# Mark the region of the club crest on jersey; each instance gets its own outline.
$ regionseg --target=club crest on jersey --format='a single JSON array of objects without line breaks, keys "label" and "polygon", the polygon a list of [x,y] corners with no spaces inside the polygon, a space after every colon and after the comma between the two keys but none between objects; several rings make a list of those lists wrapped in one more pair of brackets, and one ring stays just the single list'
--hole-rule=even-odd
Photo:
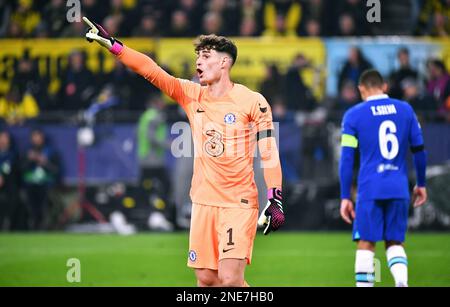
[{"label": "club crest on jersey", "polygon": [[190,250],[189,253],[189,259],[191,262],[195,262],[197,258],[196,252],[194,250]]},{"label": "club crest on jersey", "polygon": [[236,116],[232,113],[227,113],[224,118],[224,122],[227,124],[234,124],[236,121]]}]

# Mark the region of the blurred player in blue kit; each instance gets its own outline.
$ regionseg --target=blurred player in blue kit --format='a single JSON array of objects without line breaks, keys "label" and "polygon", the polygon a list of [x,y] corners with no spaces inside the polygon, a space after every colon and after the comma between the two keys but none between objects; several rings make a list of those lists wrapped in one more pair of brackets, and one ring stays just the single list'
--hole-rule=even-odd
[{"label": "blurred player in blue kit", "polygon": [[[380,73],[375,70],[367,70],[360,76],[359,89],[364,102],[353,107],[345,113],[342,124],[342,151],[339,168],[341,187],[341,217],[349,224],[353,223],[353,240],[357,242],[355,265],[356,287],[370,287],[374,285],[375,278],[373,261],[376,242],[385,241],[387,261],[397,287],[408,287],[408,261],[403,245],[407,229],[408,213],[410,201],[408,182],[406,154],[408,150],[412,152],[416,171],[417,183],[413,191],[414,208],[422,205],[427,201],[426,182],[426,154],[420,125],[412,108],[407,102],[392,99],[384,94],[387,88]],[[356,208],[351,200],[351,192],[354,158],[357,149],[360,154],[360,164]]]}]

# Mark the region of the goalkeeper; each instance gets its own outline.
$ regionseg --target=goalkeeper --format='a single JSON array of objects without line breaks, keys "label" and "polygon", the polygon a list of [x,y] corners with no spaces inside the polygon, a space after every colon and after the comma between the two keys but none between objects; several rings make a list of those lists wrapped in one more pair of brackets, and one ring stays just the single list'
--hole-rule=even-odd
[{"label": "goalkeeper", "polygon": [[268,190],[268,203],[258,222],[264,226],[264,234],[277,230],[285,221],[282,204],[282,176],[278,151],[274,136],[271,108],[262,95],[230,80],[230,71],[237,58],[237,48],[232,41],[224,37],[213,35],[200,36],[195,43],[195,51],[197,55],[196,68],[200,84],[176,78],[167,73],[148,57],[124,45],[112,37],[99,25],[84,18],[90,29],[86,36],[89,41],[95,41],[113,53],[122,63],[142,76],[180,104],[187,114],[191,126],[195,150],[194,161],[194,169],[190,194],[193,203],[189,245],[188,266],[195,269],[198,286],[248,286],[244,278],[245,267],[251,262],[253,245],[258,221],[257,189],[254,181],[253,162],[253,155],[257,143],[261,155],[264,176]]}]

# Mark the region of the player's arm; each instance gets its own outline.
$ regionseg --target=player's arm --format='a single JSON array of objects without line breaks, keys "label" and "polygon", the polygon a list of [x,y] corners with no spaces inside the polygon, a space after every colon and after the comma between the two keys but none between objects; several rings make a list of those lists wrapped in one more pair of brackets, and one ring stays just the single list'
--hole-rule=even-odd
[{"label": "player's arm", "polygon": [[418,207],[422,205],[426,202],[427,198],[426,183],[426,153],[424,145],[424,142],[420,126],[415,115],[414,115],[411,123],[409,139],[411,146],[410,148],[413,155],[414,164],[416,173],[416,185],[413,191],[413,199],[414,207]]},{"label": "player's arm", "polygon": [[285,218],[282,203],[282,173],[278,150],[275,138],[271,109],[269,105],[262,95],[261,95],[258,103],[253,106],[252,113],[252,117],[257,129],[257,135],[256,135],[259,152],[260,152],[265,182],[268,189],[267,194],[268,201],[266,206],[262,212],[258,221],[259,226],[264,226],[264,233],[265,235],[280,228],[284,224]]},{"label": "player's arm", "polygon": [[182,105],[191,100],[200,90],[200,85],[186,80],[181,80],[170,75],[160,67],[149,57],[144,54],[130,48],[111,36],[98,24],[89,20],[85,16],[83,19],[90,29],[86,34],[86,39],[90,42],[95,41],[106,48],[120,60],[123,64],[142,76],[157,87],[166,94]]},{"label": "player's arm", "polygon": [[340,213],[343,220],[350,224],[355,217],[355,213],[353,203],[351,200],[351,190],[353,174],[354,159],[356,150],[358,146],[358,140],[356,136],[356,130],[351,120],[351,116],[347,112],[343,120],[342,126],[341,149],[341,155],[339,163],[340,190],[341,192],[341,202]]}]

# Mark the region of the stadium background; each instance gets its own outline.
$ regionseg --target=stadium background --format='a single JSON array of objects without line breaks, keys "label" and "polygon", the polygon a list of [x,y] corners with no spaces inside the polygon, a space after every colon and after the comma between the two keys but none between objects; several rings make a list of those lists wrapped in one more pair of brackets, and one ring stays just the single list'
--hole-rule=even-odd
[{"label": "stadium background", "polygon": [[[360,101],[355,82],[364,68],[378,68],[389,82],[391,96],[409,100],[421,120],[428,154],[429,200],[427,206],[410,212],[411,248],[418,266],[410,266],[417,285],[449,285],[450,231],[450,76],[446,68],[450,65],[450,1],[432,0],[381,1],[381,23],[370,23],[365,19],[369,8],[364,0],[324,0],[292,1],[278,0],[206,1],[186,0],[152,1],[117,0],[105,1],[81,0],[81,14],[100,22],[115,36],[128,45],[155,58],[159,64],[178,77],[194,79],[193,38],[200,33],[214,33],[232,36],[238,47],[238,60],[232,72],[233,80],[263,93],[272,105],[284,175],[285,208],[288,219],[283,231],[271,237],[258,237],[255,246],[256,264],[249,269],[255,285],[352,285],[353,246],[349,239],[349,227],[340,220],[337,163],[339,157],[340,123],[344,111]],[[13,183],[1,187],[2,218],[0,240],[0,285],[67,285],[65,261],[71,257],[78,257],[92,267],[84,285],[193,285],[192,273],[184,267],[190,206],[188,192],[192,169],[192,156],[176,158],[180,139],[190,145],[190,134],[174,129],[186,120],[175,103],[141,78],[128,71],[103,49],[84,40],[85,27],[81,22],[67,23],[68,2],[60,0],[44,1],[18,0],[0,2],[0,114],[2,130],[11,134],[11,152],[18,162]],[[27,164],[31,130],[44,131],[57,163],[53,180],[41,184],[46,196],[42,204],[42,217],[36,222],[36,205],[26,183]],[[138,154],[148,142],[140,131],[156,126],[162,132],[151,136],[151,144],[158,144],[158,172],[149,172],[146,157]],[[263,277],[270,274],[263,261],[276,261],[289,264],[295,258],[295,270],[279,268],[287,273],[278,283]],[[315,280],[313,258],[333,259],[325,270],[337,272],[329,281]],[[173,265],[168,279],[165,270],[150,264],[138,266],[148,260],[153,263],[166,259],[168,267]],[[130,234],[143,232],[132,237],[108,236],[86,236],[78,233],[107,233]],[[255,176],[260,192],[265,190],[261,170],[257,167]],[[107,276],[109,265],[121,267],[126,273]],[[263,246],[283,246],[278,253],[265,253]],[[403,49],[411,64],[402,66],[399,60]],[[110,245],[122,246],[127,252],[119,253]],[[430,272],[424,268],[431,259],[434,266]],[[8,167],[2,159],[2,176]],[[411,167],[411,187],[415,178]],[[260,193],[263,205],[265,193]]]}]

